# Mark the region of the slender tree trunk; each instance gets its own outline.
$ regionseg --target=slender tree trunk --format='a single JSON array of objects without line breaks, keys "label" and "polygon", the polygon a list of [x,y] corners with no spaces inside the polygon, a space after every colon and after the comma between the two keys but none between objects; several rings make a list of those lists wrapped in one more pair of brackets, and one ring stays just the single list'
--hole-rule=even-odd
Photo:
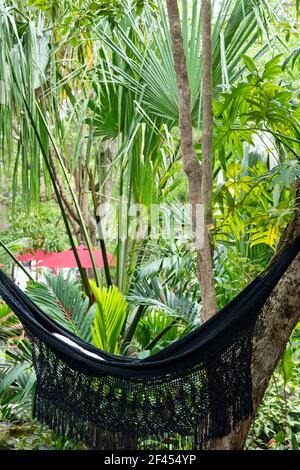
[{"label": "slender tree trunk", "polygon": [[203,66],[202,79],[202,90],[203,110],[202,114],[203,118],[202,135],[202,186],[201,190],[202,194],[202,199],[205,206],[206,225],[212,224],[212,200],[213,184],[212,179],[213,163],[212,148],[213,126],[212,103],[212,53],[211,30],[211,0],[202,0],[202,62]]},{"label": "slender tree trunk", "polygon": [[[264,307],[262,313],[261,318],[256,328],[253,341],[253,350],[251,367],[252,371],[254,416],[263,397],[273,372],[278,362],[282,357],[288,341],[292,332],[300,318],[300,255],[298,255],[274,290]],[[208,448],[218,450],[241,450],[244,448],[248,432],[254,418],[252,418],[242,421],[237,428],[227,436],[211,443]],[[300,233],[300,180],[296,186],[296,208],[294,218],[287,227],[281,239],[279,251],[283,249],[297,237]]]},{"label": "slender tree trunk", "polygon": [[[82,140],[81,154],[78,158],[78,163],[79,163],[77,171],[75,175],[75,180],[76,192],[78,196],[78,200],[81,211],[86,227],[87,227],[92,244],[95,245],[96,243],[97,230],[96,221],[94,217],[93,211],[91,211],[89,206],[90,200],[90,194],[89,181],[87,161],[87,143],[88,131],[87,126],[83,126],[81,138]],[[81,242],[84,242],[84,236],[82,232],[81,237]]]},{"label": "slender tree trunk", "polygon": [[[190,91],[186,66],[186,61],[183,44],[180,19],[177,0],[167,0],[167,5],[172,44],[174,63],[178,87],[179,99],[179,122],[183,160],[184,170],[188,177],[189,193],[189,202],[192,212],[192,224],[196,239],[197,259],[198,276],[201,287],[202,301],[202,307],[201,316],[203,320],[206,320],[216,312],[216,299],[213,279],[212,260],[208,230],[206,222],[200,226],[199,215],[197,218],[198,211],[205,201],[202,196],[207,196],[211,187],[211,182],[207,181],[204,185],[200,182],[207,177],[211,179],[211,169],[209,177],[209,163],[207,159],[209,158],[209,130],[205,133],[206,137],[206,156],[205,173],[202,178],[202,168],[194,150],[192,119],[190,104]],[[207,113],[207,124],[211,125],[208,119],[209,113],[211,116],[211,98],[205,98],[205,109]],[[205,76],[208,77],[210,72]]]},{"label": "slender tree trunk", "polygon": [[[211,248],[211,241],[209,237],[209,230],[212,225],[212,197],[213,185],[212,176],[213,170],[212,147],[213,126],[212,103],[212,54],[211,31],[211,0],[202,0],[202,92],[203,110],[202,114],[203,118],[202,133],[202,168],[201,197],[204,208],[204,217],[205,225],[203,249],[199,251],[198,261],[200,270],[202,265],[205,274],[204,281],[210,285],[204,287],[201,282],[201,290],[205,289],[207,297],[206,301],[207,305],[202,314],[203,320],[206,321],[215,314],[217,309],[215,292],[213,282],[213,276]],[[211,273],[210,277],[205,273]]]}]

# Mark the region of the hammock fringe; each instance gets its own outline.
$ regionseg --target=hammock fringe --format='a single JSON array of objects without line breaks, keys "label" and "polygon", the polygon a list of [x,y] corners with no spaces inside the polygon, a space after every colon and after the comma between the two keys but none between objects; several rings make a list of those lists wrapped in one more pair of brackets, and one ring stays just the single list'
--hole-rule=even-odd
[{"label": "hammock fringe", "polygon": [[96,424],[89,421],[78,419],[78,416],[74,413],[61,409],[59,403],[43,398],[36,397],[33,417],[37,419],[40,423],[49,427],[54,433],[77,443],[83,443],[88,449],[95,450],[122,450],[147,449],[154,450],[163,448],[168,450],[177,449],[188,448],[192,450],[203,450],[211,440],[222,437],[230,433],[235,428],[238,423],[252,414],[253,410],[252,405],[249,406],[249,400],[238,400],[231,409],[222,408],[214,411],[214,416],[208,415],[201,421],[194,431],[186,434],[163,433],[150,435],[140,438],[121,432],[114,432],[103,430]]},{"label": "hammock fringe", "polygon": [[131,450],[135,449],[136,441],[134,437],[126,435],[120,432],[112,432],[101,429],[96,425],[88,421],[83,421],[74,413],[64,410],[59,407],[59,403],[42,398],[38,398],[35,403],[35,408],[33,417],[37,419],[40,423],[49,427],[54,433],[77,443],[83,443],[88,449],[95,450]]}]

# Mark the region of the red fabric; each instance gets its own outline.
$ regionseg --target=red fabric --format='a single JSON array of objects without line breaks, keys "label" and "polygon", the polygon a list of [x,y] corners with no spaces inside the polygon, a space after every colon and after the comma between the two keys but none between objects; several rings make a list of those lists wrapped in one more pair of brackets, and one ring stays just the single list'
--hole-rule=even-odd
[{"label": "red fabric", "polygon": [[38,261],[44,260],[46,258],[52,255],[52,253],[46,252],[43,250],[37,250],[29,249],[31,250],[27,252],[22,255],[18,255],[17,258],[18,260],[23,262]]},{"label": "red fabric", "polygon": [[[72,248],[59,253],[55,253],[38,262],[36,266],[42,266],[50,268],[78,268],[77,263]],[[77,251],[83,268],[91,268],[93,267],[89,252],[86,246],[81,245],[77,247]],[[96,264],[99,268],[103,268],[104,266],[101,250],[97,249],[93,249],[93,253],[95,258]],[[108,264],[111,266],[115,265],[115,260],[114,256],[107,252]]]}]

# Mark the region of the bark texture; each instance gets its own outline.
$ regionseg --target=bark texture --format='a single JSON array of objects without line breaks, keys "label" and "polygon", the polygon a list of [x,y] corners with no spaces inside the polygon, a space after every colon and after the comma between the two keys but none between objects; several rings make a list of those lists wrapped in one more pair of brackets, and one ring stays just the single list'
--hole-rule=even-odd
[{"label": "bark texture", "polygon": [[203,286],[201,281],[201,290],[205,289],[207,298],[206,301],[207,306],[202,313],[202,318],[205,322],[216,313],[217,309],[216,299],[213,281],[213,275],[211,249],[211,241],[209,235],[209,229],[212,224],[212,201],[213,183],[212,179],[213,165],[212,140],[213,132],[212,97],[212,53],[211,30],[211,0],[202,0],[202,93],[203,107],[202,114],[203,118],[202,131],[202,170],[201,193],[201,199],[204,206],[204,210],[205,228],[203,249],[199,251],[198,260],[199,266],[199,270],[203,270],[204,273],[211,273],[211,277],[206,275],[203,280],[211,285]]},{"label": "bark texture", "polygon": [[211,0],[202,0],[202,62],[203,66],[202,77],[202,88],[203,110],[202,114],[203,118],[202,135],[202,186],[201,190],[203,203],[205,204],[206,225],[212,224],[212,195],[213,187],[212,176],[213,164],[212,147],[213,125],[212,102],[212,52],[211,29]]},{"label": "bark texture", "polygon": [[[190,90],[187,72],[181,29],[180,17],[178,7],[177,0],[167,0],[167,5],[172,45],[174,64],[178,88],[179,100],[179,123],[184,170],[188,178],[189,192],[189,202],[192,212],[192,223],[196,240],[198,277],[201,288],[202,302],[201,318],[205,321],[216,312],[216,299],[213,278],[211,249],[207,224],[204,216],[204,224],[201,226],[197,217],[198,210],[205,201],[203,197],[207,198],[210,192],[212,175],[211,160],[208,162],[209,154],[211,157],[211,138],[209,138],[209,127],[206,133],[206,156],[205,173],[202,178],[202,168],[194,150],[192,119],[190,104]],[[205,105],[207,125],[211,126],[211,90],[209,90],[209,95],[205,101]],[[207,73],[206,79],[211,76],[211,52],[207,51],[207,57],[206,64],[210,69]],[[206,88],[211,87],[211,78],[207,83]],[[208,178],[211,179],[203,184],[201,183]],[[211,32],[206,29],[206,34]]]}]

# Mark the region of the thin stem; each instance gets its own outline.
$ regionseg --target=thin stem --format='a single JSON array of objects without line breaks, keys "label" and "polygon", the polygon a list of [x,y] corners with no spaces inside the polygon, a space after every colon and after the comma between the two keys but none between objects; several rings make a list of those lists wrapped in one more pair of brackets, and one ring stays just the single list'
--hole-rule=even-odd
[{"label": "thin stem", "polygon": [[8,247],[0,240],[0,244],[7,253],[14,261],[26,275],[31,281],[34,281],[34,279],[31,275],[24,267],[21,262],[17,259]]}]

